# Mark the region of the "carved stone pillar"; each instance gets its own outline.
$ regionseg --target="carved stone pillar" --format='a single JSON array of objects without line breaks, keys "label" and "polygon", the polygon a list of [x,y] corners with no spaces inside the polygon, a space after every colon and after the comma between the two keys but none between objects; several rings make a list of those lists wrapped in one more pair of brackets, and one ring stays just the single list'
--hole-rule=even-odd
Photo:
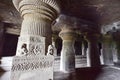
[{"label": "carved stone pillar", "polygon": [[4,39],[4,30],[5,32],[4,27],[4,25],[1,21],[0,24],[0,60],[3,53],[3,49]]},{"label": "carved stone pillar", "polygon": [[99,67],[100,65],[100,55],[98,43],[99,35],[94,34],[90,34],[89,36],[89,33],[86,37],[86,38],[88,42],[88,47],[87,60],[87,66],[92,67]]},{"label": "carved stone pillar", "polygon": [[62,47],[61,55],[60,66],[60,71],[67,73],[74,72],[75,72],[75,53],[74,49],[75,35],[76,35],[74,31],[73,30],[69,28],[64,28],[63,26],[61,33],[60,31],[59,35],[62,39],[63,40]]},{"label": "carved stone pillar", "polygon": [[[20,12],[23,19],[21,31],[20,36],[18,43],[18,46],[20,41],[20,43],[20,44],[24,44],[28,45],[29,42],[30,44],[29,40],[32,38],[39,38],[39,36],[44,37],[45,37],[45,51],[47,51],[48,44],[49,45],[50,45],[52,41],[52,40],[51,36],[52,37],[51,33],[52,35],[51,31],[52,32],[51,28],[51,24],[53,21],[54,20],[55,20],[58,15],[58,14],[60,11],[59,6],[57,0],[13,0],[13,2],[18,11]],[[29,39],[28,42],[21,41],[22,40],[27,38],[28,39]],[[19,55],[19,47],[17,49],[17,55]]]},{"label": "carved stone pillar", "polygon": [[[52,36],[51,23],[55,20],[58,15],[58,14],[60,11],[59,6],[57,0],[13,0],[13,2],[15,6],[19,11],[20,12],[23,19],[21,31],[18,43],[16,56],[13,59],[13,63],[11,71],[11,80],[53,80],[53,66],[54,58],[52,55],[54,54],[54,50],[52,45],[49,44],[52,44]],[[45,55],[46,54],[48,55]],[[45,76],[46,75],[48,76]]]},{"label": "carved stone pillar", "polygon": [[112,36],[108,34],[104,35],[103,37],[102,50],[103,60],[103,64],[106,65],[113,65],[113,52],[114,54],[113,49],[114,45],[113,44]]}]

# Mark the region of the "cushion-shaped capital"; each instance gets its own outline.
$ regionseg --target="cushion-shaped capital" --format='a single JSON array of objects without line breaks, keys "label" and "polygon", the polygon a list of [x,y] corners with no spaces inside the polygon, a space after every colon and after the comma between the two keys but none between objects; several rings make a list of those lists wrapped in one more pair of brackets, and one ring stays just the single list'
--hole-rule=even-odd
[{"label": "cushion-shaped capital", "polygon": [[[42,2],[50,6],[55,9],[59,14],[60,10],[59,5],[60,7],[59,2],[59,0],[12,0],[14,5],[18,11],[21,6],[20,3],[23,2],[25,2],[28,6],[29,4],[32,5],[30,4],[37,6],[41,6],[38,4]],[[24,5],[23,3],[22,7]]]}]

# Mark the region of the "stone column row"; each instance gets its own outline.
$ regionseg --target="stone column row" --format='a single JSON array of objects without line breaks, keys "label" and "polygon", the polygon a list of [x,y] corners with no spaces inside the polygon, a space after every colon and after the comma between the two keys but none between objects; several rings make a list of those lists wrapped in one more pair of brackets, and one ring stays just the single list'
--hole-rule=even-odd
[{"label": "stone column row", "polygon": [[[89,35],[84,35],[86,40],[87,40],[88,44],[88,51],[86,55],[87,55],[87,66],[92,67],[98,67],[102,64],[107,65],[113,65],[115,61],[116,62],[117,62],[119,57],[116,50],[116,46],[114,41],[112,40],[112,36],[108,35],[104,35],[101,37],[100,38],[100,34],[87,34]],[[63,45],[61,53],[61,61],[60,70],[64,72],[70,72],[73,68],[70,69],[69,66],[72,66],[69,64],[67,64],[68,63],[72,60],[69,60],[69,56],[65,54],[71,53],[71,56],[74,58],[75,54],[73,50],[74,50],[74,46],[73,48],[71,48],[72,46],[68,44],[71,44],[67,42],[66,37],[70,37],[69,36],[76,38],[77,36],[77,34],[72,35],[70,35],[74,33],[68,32],[72,29],[67,28],[63,28],[61,32],[60,33],[60,34],[64,33],[64,36],[59,36],[61,37],[63,41]],[[72,44],[73,45],[75,44],[73,43],[72,42],[74,42],[74,40],[69,39],[71,42]],[[72,54],[73,52],[74,54],[73,56]],[[72,30],[72,31],[76,32],[73,30]],[[75,64],[71,65],[74,66],[74,65]],[[67,61],[67,63],[65,62]],[[66,46],[68,47],[65,47]],[[71,49],[68,49],[69,48]]]},{"label": "stone column row", "polygon": [[[63,27],[60,33],[59,34],[59,35],[62,39],[63,40],[62,47],[61,55],[60,66],[60,70],[66,73],[75,72],[75,52],[74,45],[76,38],[77,35],[73,29],[65,27]],[[93,34],[88,34],[90,35],[86,35],[86,39],[88,42],[88,46],[87,61],[87,66],[92,67],[100,67],[101,63],[100,65],[100,52],[99,48],[100,49],[98,44],[99,40],[99,35]]]},{"label": "stone column row", "polygon": [[[62,71],[67,73],[74,72],[75,72],[75,54],[74,49],[75,51],[74,47],[74,43],[77,35],[74,30],[71,30],[73,29],[63,27],[59,35],[62,39],[63,41],[61,54],[60,69]],[[92,67],[99,67],[100,65],[100,55],[98,43],[99,39],[99,36],[94,34],[90,35],[87,35],[86,38],[88,42],[88,46],[87,61],[87,66]]]}]

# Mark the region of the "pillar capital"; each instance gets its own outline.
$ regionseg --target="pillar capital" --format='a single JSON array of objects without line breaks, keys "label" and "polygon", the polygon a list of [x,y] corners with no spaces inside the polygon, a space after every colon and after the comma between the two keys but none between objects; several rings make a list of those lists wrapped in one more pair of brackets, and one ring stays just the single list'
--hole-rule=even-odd
[{"label": "pillar capital", "polygon": [[112,35],[107,34],[102,36],[102,41],[105,43],[109,43],[113,42],[113,40]]},{"label": "pillar capital", "polygon": [[[13,0],[13,2],[16,8],[20,13],[23,18],[22,27],[21,34],[27,35],[31,34],[29,35],[40,35],[45,37],[46,36],[45,34],[41,34],[39,30],[40,30],[40,26],[42,26],[47,26],[43,28],[43,27],[42,28],[43,32],[44,30],[44,28],[48,27],[46,28],[48,29],[45,29],[46,31],[44,32],[50,33],[52,32],[48,31],[49,30],[51,30],[51,27],[50,26],[52,22],[56,19],[60,12],[60,8],[59,5],[58,0]],[[37,27],[35,29],[30,27],[34,27],[33,26]],[[33,30],[37,32],[35,32],[31,31]],[[29,30],[28,28],[29,26]],[[36,29],[38,30],[35,30]]]},{"label": "pillar capital", "polygon": [[85,34],[85,39],[89,42],[95,42],[100,40],[101,35],[99,34],[87,34],[86,36]]},{"label": "pillar capital", "polygon": [[61,33],[60,31],[59,35],[62,39],[64,42],[64,40],[71,41],[75,40],[76,36],[76,32],[71,28],[62,28]]},{"label": "pillar capital", "polygon": [[[20,13],[23,18],[23,20],[21,30],[20,37],[27,38],[31,38],[26,36],[29,36],[38,37],[42,38],[40,37],[45,37],[45,51],[47,52],[48,45],[49,46],[52,42],[52,34],[51,23],[56,19],[60,12],[60,8],[59,5],[58,0],[13,0],[14,5],[16,8]],[[30,43],[28,42],[26,43],[24,43],[28,45]],[[25,36],[27,37],[24,37]]]},{"label": "pillar capital", "polygon": [[40,19],[48,20],[52,21],[54,18],[55,20],[58,14],[59,12],[60,14],[60,9],[59,5],[58,0],[13,0],[14,5],[19,12],[20,12],[22,17],[24,18],[25,16],[30,17],[34,15],[35,16],[37,16],[37,18],[42,18]]}]

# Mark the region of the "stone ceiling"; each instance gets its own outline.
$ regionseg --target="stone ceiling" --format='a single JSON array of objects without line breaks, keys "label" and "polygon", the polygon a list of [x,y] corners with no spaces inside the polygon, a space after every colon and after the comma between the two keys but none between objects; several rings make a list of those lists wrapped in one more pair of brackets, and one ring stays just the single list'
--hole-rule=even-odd
[{"label": "stone ceiling", "polygon": [[[107,25],[120,20],[120,0],[60,0],[61,2],[61,11],[62,9],[61,13],[75,18],[81,21],[81,20],[93,23],[93,24],[97,24],[90,27],[89,28],[93,29],[94,32],[98,27],[99,26],[106,25]],[[11,23],[16,26],[20,27],[20,26],[22,19],[21,20],[20,15],[14,7],[12,3],[12,0],[0,0],[0,17],[2,21],[7,23]],[[96,25],[97,25],[98,25],[97,27]]]},{"label": "stone ceiling", "polygon": [[90,21],[97,24],[108,24],[112,22],[120,20],[120,0],[61,0],[62,2],[62,12],[71,16],[75,16],[75,17]]},{"label": "stone ceiling", "polygon": [[16,26],[20,26],[22,20],[19,13],[18,12],[14,7],[12,3],[12,0],[0,0],[0,17],[1,21],[5,22],[6,23],[10,23],[11,25],[11,23]]}]

